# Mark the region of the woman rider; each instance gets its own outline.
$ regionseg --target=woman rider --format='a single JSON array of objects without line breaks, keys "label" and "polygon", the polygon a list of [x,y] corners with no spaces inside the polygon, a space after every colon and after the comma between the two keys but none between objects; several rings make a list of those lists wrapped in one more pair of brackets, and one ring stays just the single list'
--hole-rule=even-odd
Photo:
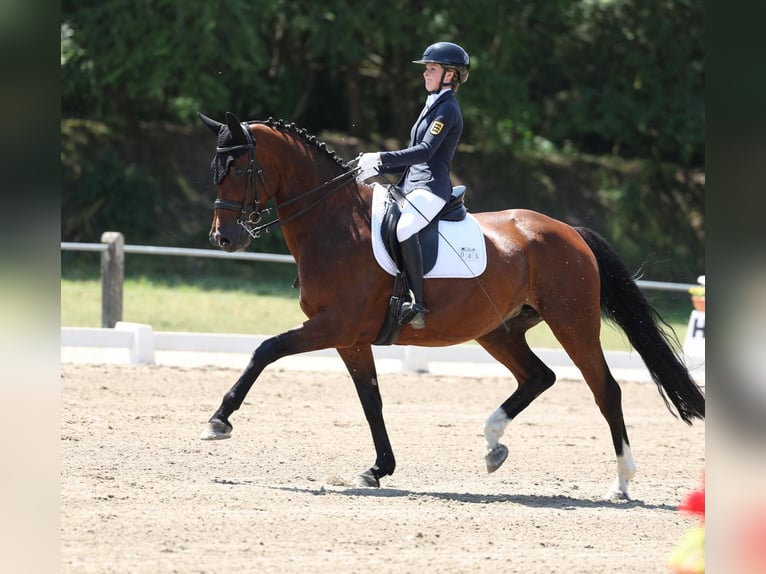
[{"label": "woman rider", "polygon": [[470,61],[467,52],[456,43],[438,42],[426,48],[421,59],[413,62],[426,65],[423,74],[427,97],[425,106],[412,127],[410,146],[402,150],[360,154],[357,181],[364,181],[374,175],[404,171],[398,183],[406,199],[397,228],[397,235],[404,261],[404,270],[414,300],[403,304],[400,321],[403,325],[408,322],[413,329],[422,329],[425,325],[424,315],[427,310],[423,304],[423,262],[418,232],[428,225],[444,206],[452,193],[450,166],[463,131],[462,113],[455,95],[460,85],[466,82],[469,74]]}]

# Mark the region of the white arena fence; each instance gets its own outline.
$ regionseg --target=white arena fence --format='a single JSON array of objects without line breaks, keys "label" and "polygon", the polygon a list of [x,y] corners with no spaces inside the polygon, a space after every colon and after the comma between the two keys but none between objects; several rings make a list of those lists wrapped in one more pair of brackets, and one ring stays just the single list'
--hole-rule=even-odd
[{"label": "white arena fence", "polygon": [[[138,254],[232,259],[296,264],[294,258],[290,255],[244,252],[228,253],[217,250],[138,245],[126,245],[120,232],[104,232],[101,243],[83,243],[61,242],[61,250],[100,252],[102,283],[102,328],[61,327],[61,347],[120,348],[128,351],[130,363],[155,363],[155,351],[179,351],[197,353],[250,353],[269,336],[204,333],[154,332],[150,326],[122,321],[122,298],[125,254]],[[457,345],[445,348],[396,346],[376,346],[373,351],[377,359],[392,359],[400,361],[403,371],[428,371],[429,362],[496,363],[481,347],[474,345]],[[693,312],[684,346],[689,364],[704,362],[704,313]],[[613,369],[646,370],[639,355],[634,352],[607,352],[607,361]],[[542,360],[552,366],[574,367],[566,353],[558,349],[534,349]],[[687,292],[693,284],[638,280],[639,288]],[[318,357],[338,357],[334,349],[305,354]]]}]

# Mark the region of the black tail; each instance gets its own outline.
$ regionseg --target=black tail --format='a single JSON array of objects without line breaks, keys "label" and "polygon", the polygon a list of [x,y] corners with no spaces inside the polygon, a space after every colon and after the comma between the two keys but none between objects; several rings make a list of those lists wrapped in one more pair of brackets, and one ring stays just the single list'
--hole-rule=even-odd
[{"label": "black tail", "polygon": [[[604,315],[619,325],[624,331],[633,347],[638,351],[658,388],[665,403],[671,411],[668,399],[675,406],[681,419],[690,424],[694,418],[705,419],[705,398],[700,389],[692,379],[678,352],[680,346],[669,325],[650,304],[637,285],[623,262],[606,240],[590,229],[582,227],[575,228],[586,242],[596,257],[601,279],[601,310]],[[669,332],[662,329],[660,325],[665,325]]]}]

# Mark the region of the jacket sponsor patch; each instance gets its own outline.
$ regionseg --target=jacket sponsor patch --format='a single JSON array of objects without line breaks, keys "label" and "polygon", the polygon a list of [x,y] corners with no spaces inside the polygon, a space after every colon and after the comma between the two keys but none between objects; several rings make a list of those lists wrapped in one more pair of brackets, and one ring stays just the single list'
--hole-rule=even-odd
[{"label": "jacket sponsor patch", "polygon": [[443,122],[438,121],[434,121],[431,126],[429,131],[433,135],[438,135],[442,130],[444,126]]}]

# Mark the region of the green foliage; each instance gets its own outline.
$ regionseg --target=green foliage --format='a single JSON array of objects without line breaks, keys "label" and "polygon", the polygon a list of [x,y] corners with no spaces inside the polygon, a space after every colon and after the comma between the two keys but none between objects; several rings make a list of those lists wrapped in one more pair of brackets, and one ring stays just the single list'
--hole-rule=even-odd
[{"label": "green foliage", "polygon": [[472,56],[472,76],[460,95],[466,118],[466,143],[488,149],[536,149],[539,143],[596,154],[608,153],[699,166],[704,165],[704,4],[692,1],[650,0],[507,2],[493,0],[416,2],[393,0],[383,9],[371,3],[244,0],[107,0],[98,3],[64,2],[62,33],[62,107],[64,115],[127,122],[158,119],[194,123],[197,109],[219,117],[231,109],[243,118],[282,117],[298,122],[313,131],[330,130],[404,140],[423,97],[420,69],[410,64],[430,42],[442,39],[461,42]]},{"label": "green foliage", "polygon": [[103,230],[115,229],[146,240],[167,240],[156,223],[170,217],[171,206],[157,199],[167,187],[163,183],[161,174],[147,170],[140,162],[140,154],[132,153],[123,147],[125,141],[102,124],[84,121],[62,122],[62,169],[64,182],[62,196],[62,235],[72,241],[98,241]]},{"label": "green foliage", "polygon": [[[243,119],[278,117],[293,121],[314,133],[350,134],[358,138],[346,155],[404,144],[424,98],[421,69],[412,63],[433,40],[460,42],[471,54],[471,76],[458,93],[465,119],[464,145],[456,158],[454,175],[472,188],[472,210],[530,207],[573,223],[590,225],[609,238],[634,266],[649,262],[652,278],[694,277],[704,269],[705,56],[703,3],[688,0],[549,0],[545,2],[486,0],[392,0],[384,6],[340,0],[104,0],[98,3],[69,0],[62,3],[61,50],[62,158],[63,185],[62,236],[67,240],[96,241],[105,229],[119,229],[133,242],[194,246],[205,245],[213,195],[207,166],[212,149],[210,133],[198,131],[197,110],[217,118],[232,110]],[[254,249],[285,252],[279,231],[258,241]]]},{"label": "green foliage", "polygon": [[[218,108],[212,103],[236,100],[237,92],[246,91],[256,100],[273,95],[273,87],[256,74],[269,59],[258,26],[271,11],[273,3],[233,0],[214,2],[195,0],[111,0],[97,3],[64,3],[64,26],[70,30],[66,59],[62,58],[62,96],[65,109],[88,110],[92,106],[108,119],[135,120],[168,119],[171,113],[188,113],[189,109]],[[88,93],[74,89],[72,85],[83,84],[82,76],[87,76],[94,89]],[[192,116],[170,118],[190,121]]]},{"label": "green foliage", "polygon": [[577,148],[600,153],[615,153],[629,157],[645,157],[687,165],[701,165],[704,159],[704,4],[693,1],[657,0],[650,2],[630,2],[624,1],[585,3],[584,17],[571,43],[562,55],[562,71],[567,88],[561,92],[555,110],[557,115],[568,120],[551,127],[551,139],[555,141],[572,140]]}]

